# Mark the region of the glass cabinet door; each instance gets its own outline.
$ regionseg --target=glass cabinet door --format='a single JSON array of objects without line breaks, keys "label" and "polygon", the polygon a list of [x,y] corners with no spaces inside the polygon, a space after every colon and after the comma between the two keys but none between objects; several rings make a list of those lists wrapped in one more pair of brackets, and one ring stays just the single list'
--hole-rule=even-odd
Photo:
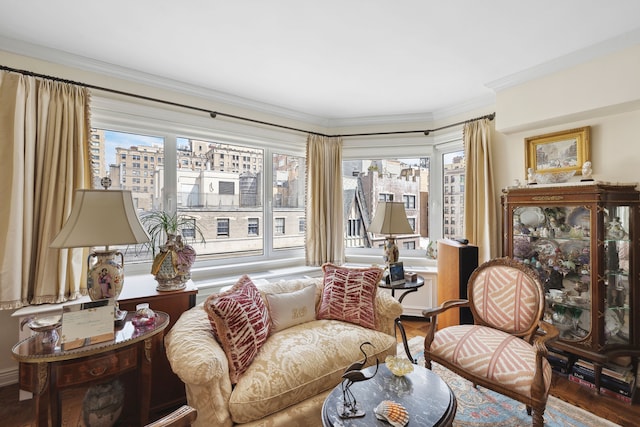
[{"label": "glass cabinet door", "polygon": [[515,208],[513,212],[513,257],[533,267],[538,271],[545,288],[546,298],[545,320],[554,324],[560,330],[560,338],[567,341],[581,341],[591,333],[592,266],[591,229],[593,211],[588,206],[524,206]]},{"label": "glass cabinet door", "polygon": [[629,206],[606,206],[604,214],[604,231],[605,237],[604,246],[605,272],[604,276],[605,300],[604,331],[605,345],[629,344],[630,335],[630,306],[629,302],[630,290],[629,285],[630,251],[629,224],[631,210]]}]

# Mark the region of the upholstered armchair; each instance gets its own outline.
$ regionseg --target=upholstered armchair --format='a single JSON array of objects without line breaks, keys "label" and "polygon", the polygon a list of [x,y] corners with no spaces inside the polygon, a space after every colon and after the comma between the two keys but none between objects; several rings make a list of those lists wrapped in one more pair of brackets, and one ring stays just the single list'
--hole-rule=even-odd
[{"label": "upholstered armchair", "polygon": [[[558,330],[552,325],[542,320],[545,304],[543,287],[534,271],[528,267],[510,258],[499,258],[484,263],[473,272],[468,282],[468,299],[446,301],[439,307],[422,311],[423,315],[431,320],[425,339],[425,365],[429,370],[433,361],[438,363],[472,382],[519,401],[525,404],[533,426],[544,426],[543,418],[552,376],[551,368],[546,358],[547,352],[546,343],[558,337]],[[437,330],[437,314],[456,307],[469,307],[474,317],[474,325],[456,325]]]}]

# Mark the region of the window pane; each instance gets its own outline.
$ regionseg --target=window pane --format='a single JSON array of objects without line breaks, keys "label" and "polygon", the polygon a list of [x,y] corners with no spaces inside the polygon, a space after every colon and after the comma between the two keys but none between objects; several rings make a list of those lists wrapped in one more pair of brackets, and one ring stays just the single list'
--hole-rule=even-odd
[{"label": "window pane", "polygon": [[305,209],[306,171],[306,162],[304,157],[279,154],[273,154],[273,206],[274,230],[273,249],[282,249],[300,248],[304,246]]},{"label": "window pane", "polygon": [[[213,141],[207,141],[185,138],[177,138],[177,211],[182,215],[193,217],[205,240],[204,245],[199,238],[187,241],[196,249],[199,259],[254,255],[263,253],[264,245],[263,237],[259,232],[259,224],[264,218],[262,198],[262,180],[263,150]],[[215,244],[218,239],[224,240],[224,244]]]},{"label": "window pane", "polygon": [[443,224],[449,225],[443,229],[443,236],[449,238],[455,238],[464,237],[464,177],[466,165],[464,155],[464,151],[443,154],[443,169],[444,177],[443,182],[450,184],[444,186],[444,193],[450,197],[444,197],[443,214]]},{"label": "window pane", "polygon": [[217,237],[229,237],[229,219],[227,218],[218,218],[217,221]]},{"label": "window pane", "polygon": [[255,236],[259,235],[259,219],[257,218],[249,218],[248,221],[248,227],[247,234],[250,235]]},{"label": "window pane", "polygon": [[[100,181],[102,177],[108,176],[112,182],[111,189],[122,189],[131,191],[134,205],[139,216],[153,209],[162,209],[162,198],[158,197],[157,186],[161,184],[164,165],[164,157],[163,153],[164,139],[160,137],[143,135],[100,129],[91,129],[90,150],[91,156],[92,184],[93,188],[101,188]],[[142,245],[130,245],[120,248],[126,257],[125,262],[150,261],[152,256],[148,246]]]},{"label": "window pane", "polygon": [[353,160],[343,161],[343,178],[345,222],[345,248],[377,248],[384,244],[385,236],[367,233],[367,228],[373,218],[379,201],[396,201],[404,203],[407,218],[415,233],[410,235],[395,236],[397,245],[407,249],[425,248],[428,244],[428,194],[429,158],[399,159]]}]

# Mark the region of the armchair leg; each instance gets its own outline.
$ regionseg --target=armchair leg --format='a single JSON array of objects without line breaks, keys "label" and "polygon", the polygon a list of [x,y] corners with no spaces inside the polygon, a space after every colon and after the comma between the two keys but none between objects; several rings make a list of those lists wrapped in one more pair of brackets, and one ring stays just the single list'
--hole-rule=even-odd
[{"label": "armchair leg", "polygon": [[533,410],[532,425],[534,427],[543,427],[544,425],[544,420],[543,416],[544,412],[544,408],[542,409],[538,409],[534,408]]},{"label": "armchair leg", "polygon": [[425,368],[431,370],[432,368],[431,360],[430,359],[425,357]]}]

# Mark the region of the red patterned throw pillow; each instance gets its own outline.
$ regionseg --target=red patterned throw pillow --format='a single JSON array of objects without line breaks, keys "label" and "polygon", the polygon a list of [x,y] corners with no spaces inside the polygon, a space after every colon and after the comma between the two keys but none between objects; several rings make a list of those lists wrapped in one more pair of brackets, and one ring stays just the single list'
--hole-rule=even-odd
[{"label": "red patterned throw pillow", "polygon": [[247,369],[270,334],[271,323],[266,305],[262,299],[258,290],[249,277],[244,274],[230,290],[209,296],[205,302],[204,307],[209,317],[216,338],[223,347],[229,363],[230,376],[232,384],[236,384],[239,378]]},{"label": "red patterned throw pillow", "polygon": [[327,263],[322,266],[324,274],[324,287],[320,307],[317,318],[340,320],[356,324],[371,329],[375,329],[375,316],[374,303],[378,284],[384,271],[378,267],[364,268],[346,268]]}]

